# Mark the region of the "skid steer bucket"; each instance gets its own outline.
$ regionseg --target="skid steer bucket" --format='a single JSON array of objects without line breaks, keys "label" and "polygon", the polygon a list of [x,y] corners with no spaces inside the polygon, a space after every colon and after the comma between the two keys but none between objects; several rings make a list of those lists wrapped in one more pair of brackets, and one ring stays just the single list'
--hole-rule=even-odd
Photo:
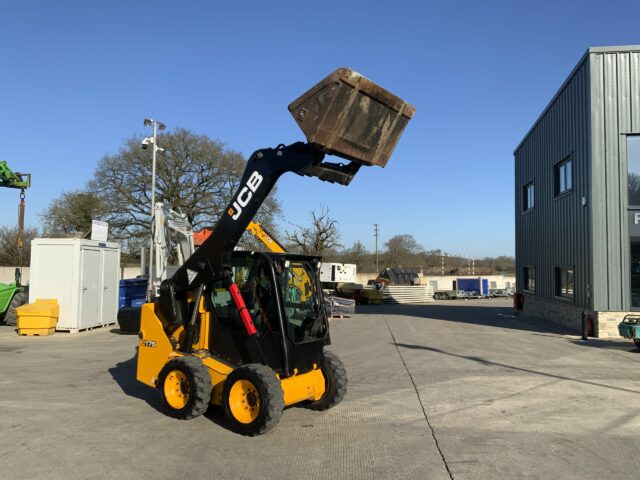
[{"label": "skid steer bucket", "polygon": [[385,166],[406,126],[415,111],[414,107],[353,70],[346,68],[339,68],[289,105],[289,110],[309,141],[326,153],[339,156],[366,165]]}]

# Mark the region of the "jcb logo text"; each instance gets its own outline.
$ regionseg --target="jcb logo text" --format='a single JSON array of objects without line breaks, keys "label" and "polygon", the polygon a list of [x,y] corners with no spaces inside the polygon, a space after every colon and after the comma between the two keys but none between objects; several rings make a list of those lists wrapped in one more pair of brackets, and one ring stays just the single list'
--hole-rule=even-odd
[{"label": "jcb logo text", "polygon": [[229,208],[228,213],[232,218],[233,220],[237,220],[242,213],[244,207],[246,206],[261,183],[263,178],[258,172],[254,171],[247,181],[245,186],[240,191],[236,199],[233,203],[233,208]]}]

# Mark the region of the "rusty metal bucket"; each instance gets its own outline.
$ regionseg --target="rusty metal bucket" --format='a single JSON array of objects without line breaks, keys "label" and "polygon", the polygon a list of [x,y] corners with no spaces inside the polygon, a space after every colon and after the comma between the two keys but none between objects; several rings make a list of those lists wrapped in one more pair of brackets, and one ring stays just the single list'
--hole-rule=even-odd
[{"label": "rusty metal bucket", "polygon": [[353,70],[346,68],[339,68],[290,104],[288,108],[309,142],[314,144],[326,153],[338,156],[367,165],[385,166],[406,126],[415,112],[415,107],[387,91]]}]

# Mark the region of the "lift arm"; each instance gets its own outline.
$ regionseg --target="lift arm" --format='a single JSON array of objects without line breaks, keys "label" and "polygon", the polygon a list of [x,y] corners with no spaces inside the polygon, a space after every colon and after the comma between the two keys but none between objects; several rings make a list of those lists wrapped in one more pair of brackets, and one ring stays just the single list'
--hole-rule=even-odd
[{"label": "lift arm", "polygon": [[0,161],[0,187],[14,188],[24,190],[30,187],[31,178],[31,174],[25,174],[14,172],[10,169],[6,161]]},{"label": "lift arm", "polygon": [[292,172],[304,176],[314,176],[329,182],[348,185],[359,169],[361,163],[354,162],[345,164],[323,163],[324,153],[312,144],[299,142],[288,146],[281,145],[275,148],[259,150],[253,153],[248,162],[238,190],[207,240],[185,262],[172,277],[162,282],[158,301],[161,315],[170,323],[184,324],[186,318],[185,297],[186,293],[214,280],[229,280],[227,265],[232,252],[260,207],[283,173]]},{"label": "lift arm", "polygon": [[274,149],[257,150],[251,157],[248,162],[238,190],[209,237],[168,281],[173,285],[175,293],[191,290],[204,283],[224,278],[224,267],[231,253],[258,210],[280,177],[288,171],[305,176],[314,176],[326,181],[348,185],[361,165],[357,163],[342,164],[322,163],[325,154],[312,145],[299,142],[288,146],[281,145]]},{"label": "lift arm", "polygon": [[[313,176],[325,181],[348,185],[363,164],[385,166],[404,128],[415,111],[414,107],[350,69],[342,68],[334,72],[289,105],[289,109],[308,141],[259,150],[253,153],[249,159],[238,190],[209,237],[171,278],[161,283],[159,299],[159,313],[165,322],[184,325],[187,318],[187,297],[194,299],[201,297],[203,286],[213,281],[224,280],[232,293],[234,285],[231,278],[229,266],[232,251],[281,175],[290,171],[302,176]],[[323,162],[326,152],[352,161],[348,164]],[[243,309],[242,302],[235,302],[239,312]],[[188,339],[193,329],[187,327]],[[191,343],[184,341],[188,349]]]}]

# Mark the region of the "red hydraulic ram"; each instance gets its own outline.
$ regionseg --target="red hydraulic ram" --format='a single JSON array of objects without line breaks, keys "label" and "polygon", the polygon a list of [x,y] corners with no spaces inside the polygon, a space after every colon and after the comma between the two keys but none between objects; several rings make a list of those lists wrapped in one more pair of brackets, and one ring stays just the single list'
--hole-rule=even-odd
[{"label": "red hydraulic ram", "polygon": [[247,331],[248,335],[253,335],[257,333],[255,326],[252,320],[238,287],[234,282],[229,287],[229,291],[237,309],[239,313],[241,319]]}]

